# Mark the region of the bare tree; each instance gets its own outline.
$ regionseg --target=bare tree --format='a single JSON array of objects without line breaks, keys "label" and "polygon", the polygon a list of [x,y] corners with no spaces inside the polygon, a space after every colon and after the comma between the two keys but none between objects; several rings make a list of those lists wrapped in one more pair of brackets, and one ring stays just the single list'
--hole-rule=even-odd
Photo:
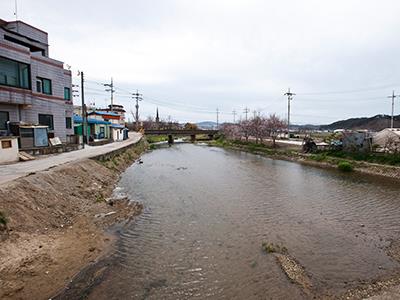
[{"label": "bare tree", "polygon": [[272,139],[273,143],[273,147],[276,147],[276,138],[278,137],[279,133],[283,131],[286,127],[287,126],[285,121],[277,116],[276,114],[271,114],[266,120],[266,129],[270,138]]},{"label": "bare tree", "polygon": [[242,136],[240,125],[236,124],[224,124],[221,129],[224,135],[227,139],[236,140],[240,140]]}]

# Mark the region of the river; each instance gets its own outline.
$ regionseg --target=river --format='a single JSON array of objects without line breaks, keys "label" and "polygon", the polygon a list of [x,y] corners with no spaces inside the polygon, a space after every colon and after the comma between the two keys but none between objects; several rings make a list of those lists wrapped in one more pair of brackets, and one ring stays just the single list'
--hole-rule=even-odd
[{"label": "river", "polygon": [[120,231],[120,238],[115,247],[107,275],[90,292],[89,299],[300,299],[308,297],[298,285],[290,282],[272,255],[264,253],[261,247],[263,241],[277,243],[285,246],[289,252],[304,268],[311,280],[314,292],[318,295],[339,295],[348,289],[373,279],[389,275],[399,270],[399,265],[384,252],[391,239],[398,239],[400,227],[400,189],[398,184],[359,175],[345,174],[334,171],[305,166],[291,162],[270,159],[242,152],[189,144],[181,144],[148,153],[142,156],[143,164],[134,164],[124,173],[115,192],[127,194],[131,199],[142,202],[145,208],[143,214],[131,222]]}]

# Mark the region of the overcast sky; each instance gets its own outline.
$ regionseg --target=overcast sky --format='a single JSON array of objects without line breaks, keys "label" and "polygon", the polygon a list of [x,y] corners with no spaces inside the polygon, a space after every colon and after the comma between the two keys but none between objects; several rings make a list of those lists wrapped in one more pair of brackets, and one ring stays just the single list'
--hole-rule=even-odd
[{"label": "overcast sky", "polygon": [[[400,94],[400,1],[379,0],[282,0],[278,1],[266,0],[142,0],[84,1],[18,0],[18,18],[49,32],[50,56],[71,66],[77,81],[76,70],[83,70],[87,77],[87,100],[103,107],[110,102],[100,83],[109,81],[112,75],[116,86],[115,102],[123,104],[129,110],[135,107],[127,95],[137,89],[144,95],[144,101],[140,103],[141,117],[154,115],[157,105],[163,118],[169,116],[180,121],[215,120],[218,107],[221,121],[232,121],[232,111],[236,110],[238,119],[247,105],[251,111],[260,110],[262,114],[276,113],[286,118],[287,100],[283,95],[289,86],[296,94],[292,103],[292,120],[296,123],[322,124],[349,117],[369,116],[391,112],[391,100],[386,98],[396,88]],[[0,0],[0,19],[14,20],[14,0]],[[400,113],[400,101],[396,100],[396,114]]]}]

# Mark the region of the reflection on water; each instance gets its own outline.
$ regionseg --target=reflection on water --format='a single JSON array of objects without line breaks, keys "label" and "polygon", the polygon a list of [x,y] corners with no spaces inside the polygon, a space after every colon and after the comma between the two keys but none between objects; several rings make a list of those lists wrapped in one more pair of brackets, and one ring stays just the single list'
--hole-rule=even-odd
[{"label": "reflection on water", "polygon": [[400,266],[388,257],[382,248],[388,244],[388,238],[398,237],[400,226],[398,220],[400,215],[399,188],[393,184],[366,179],[359,175],[355,176],[303,166],[295,163],[268,159],[249,154],[202,146],[183,144],[152,152],[143,156],[144,164],[131,166],[123,175],[118,188],[144,204],[145,212],[121,232],[121,238],[115,249],[114,264],[106,278],[90,295],[90,299],[186,299],[190,298],[229,299],[300,299],[306,297],[296,285],[289,282],[271,255],[264,254],[261,249],[262,241],[280,243],[288,248],[291,255],[301,263],[310,276],[315,290],[320,294],[338,294],[362,280],[368,280],[394,271]]}]

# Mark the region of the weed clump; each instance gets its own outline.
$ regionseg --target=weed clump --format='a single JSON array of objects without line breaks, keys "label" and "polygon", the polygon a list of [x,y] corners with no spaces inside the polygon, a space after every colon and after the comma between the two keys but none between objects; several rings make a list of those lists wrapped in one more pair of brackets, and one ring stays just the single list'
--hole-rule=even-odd
[{"label": "weed clump", "polygon": [[349,172],[353,171],[353,167],[352,164],[346,161],[340,161],[338,164],[338,169],[343,172]]},{"label": "weed clump", "polygon": [[272,243],[264,242],[262,244],[262,249],[267,253],[275,253],[286,254],[288,253],[288,249],[284,246],[277,244]]},{"label": "weed clump", "polygon": [[1,210],[0,212],[0,231],[4,230],[8,227],[7,226],[8,221],[5,215]]},{"label": "weed clump", "polygon": [[98,203],[106,201],[105,200],[104,196],[102,194],[98,194],[97,193],[95,202]]}]

